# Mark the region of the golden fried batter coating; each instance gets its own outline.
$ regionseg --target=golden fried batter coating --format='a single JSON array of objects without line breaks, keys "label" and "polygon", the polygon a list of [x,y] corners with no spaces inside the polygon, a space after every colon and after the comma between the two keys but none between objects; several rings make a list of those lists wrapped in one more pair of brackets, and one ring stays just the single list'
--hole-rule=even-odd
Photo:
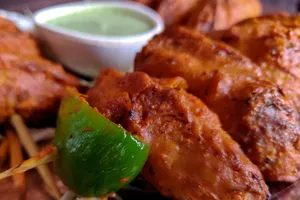
[{"label": "golden fried batter coating", "polygon": [[213,200],[218,199],[229,200],[263,200],[267,199],[267,188],[257,167],[251,163],[241,150],[238,144],[229,137],[222,129],[217,116],[213,113],[197,98],[187,93],[182,87],[187,86],[182,78],[166,79],[153,79],[144,73],[139,72],[131,73],[125,76],[113,70],[106,70],[101,73],[95,85],[88,93],[88,101],[107,117],[120,124],[129,131],[139,137],[150,145],[150,153],[147,163],[142,172],[143,177],[154,185],[163,195],[180,200]]},{"label": "golden fried batter coating", "polygon": [[39,58],[33,59],[29,59],[23,58],[9,54],[3,55],[0,54],[0,111],[0,122],[4,121],[15,112],[21,114],[24,119],[31,122],[35,122],[41,119],[47,119],[54,116],[58,108],[60,100],[63,94],[65,86],[73,86],[75,87],[80,85],[78,79],[66,73],[61,66]]},{"label": "golden fried batter coating", "polygon": [[28,56],[39,57],[40,55],[40,50],[39,50],[35,40],[27,33],[20,32],[17,27],[14,23],[0,16],[0,54],[6,53],[23,56]]},{"label": "golden fried batter coating", "polygon": [[180,24],[182,24],[187,17],[197,4],[204,0],[131,0],[146,5],[157,11],[160,16],[162,17],[164,21],[166,26],[170,26]]},{"label": "golden fried batter coating", "polygon": [[294,103],[299,113],[300,113],[300,39],[300,15],[294,16],[283,14],[278,14],[276,15],[271,15],[247,20],[218,35],[220,39],[241,51],[245,55],[260,66],[262,70],[262,76],[268,78],[271,82],[280,86],[284,92]]},{"label": "golden fried batter coating", "polygon": [[16,112],[22,115],[25,120],[36,123],[41,119],[51,119],[57,111],[59,103],[64,91],[64,86],[70,86],[79,87],[80,83],[78,79],[73,76],[66,73],[60,65],[48,61],[41,57],[36,41],[28,34],[20,32],[13,23],[3,18],[0,18],[0,123],[8,119],[9,116]]},{"label": "golden fried batter coating", "polygon": [[171,26],[180,24],[186,26],[202,31],[219,30],[227,29],[236,23],[245,19],[258,16],[261,14],[262,10],[261,4],[259,0],[231,0],[227,1],[221,0],[133,0],[133,1],[141,3],[150,7],[155,10],[161,15],[165,22],[166,26]]},{"label": "golden fried batter coating", "polygon": [[218,114],[222,122],[223,128],[228,131],[231,135],[242,147],[244,151],[254,164],[258,165],[261,171],[264,175],[267,181],[282,181],[293,182],[299,180],[300,173],[298,167],[300,164],[300,140],[299,135],[300,133],[299,124],[297,120],[297,113],[292,108],[280,90],[269,83],[260,81],[255,79],[247,79],[244,77],[234,77],[231,75],[218,73],[212,79],[207,91],[207,95],[204,99],[209,108]]},{"label": "golden fried batter coating", "polygon": [[293,182],[300,178],[300,135],[299,124],[297,120],[297,113],[279,88],[265,81],[261,81],[262,73],[262,69],[254,64],[248,59],[228,46],[211,40],[200,34],[184,28],[175,28],[168,30],[156,37],[137,55],[135,63],[135,70],[145,72],[152,76],[159,77],[169,77],[180,76],[186,79],[189,86],[188,90],[192,93],[201,98],[213,111],[217,113],[222,123],[223,128],[239,143],[246,154],[260,169],[267,181],[282,181]]},{"label": "golden fried batter coating", "polygon": [[137,54],[135,62],[135,70],[139,71],[143,71],[157,77],[169,77],[180,76],[185,78],[188,82],[189,90],[203,99],[206,95],[207,91],[211,79],[216,72],[222,72],[231,73],[237,76],[254,76],[256,77],[261,75],[261,69],[247,58],[228,46],[224,44],[214,42],[203,35],[182,27],[178,28],[169,28],[164,33],[157,36],[146,45],[141,52]]},{"label": "golden fried batter coating", "polygon": [[156,10],[162,17],[167,27],[168,26],[185,23],[184,22],[184,20],[188,17],[190,13],[198,3],[202,1],[203,0],[160,0],[158,6],[157,5]]},{"label": "golden fried batter coating", "polygon": [[0,30],[0,54],[11,54],[23,57],[40,57],[41,55],[40,51],[36,42],[30,35],[26,33],[16,32],[17,33],[1,32]]},{"label": "golden fried batter coating", "polygon": [[221,0],[202,0],[193,11],[189,16],[186,25],[191,28],[201,31],[218,30],[222,30],[226,29],[239,22],[245,19],[259,16],[262,11],[262,7],[260,1],[254,0],[231,0],[227,1]]},{"label": "golden fried batter coating", "polygon": [[19,32],[19,31],[16,25],[10,21],[5,18],[1,16],[0,17],[0,32],[7,32],[14,33]]}]

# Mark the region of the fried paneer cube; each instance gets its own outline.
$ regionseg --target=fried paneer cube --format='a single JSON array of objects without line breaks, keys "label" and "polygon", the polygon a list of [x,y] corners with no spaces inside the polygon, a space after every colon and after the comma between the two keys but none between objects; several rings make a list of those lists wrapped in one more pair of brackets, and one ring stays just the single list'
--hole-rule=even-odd
[{"label": "fried paneer cube", "polygon": [[14,113],[18,113],[27,121],[35,123],[43,119],[48,119],[51,117],[55,117],[56,112],[58,109],[59,103],[64,91],[65,86],[77,87],[81,86],[79,80],[73,76],[66,73],[61,66],[40,58],[32,59],[23,58],[9,54],[4,55],[0,55],[0,122],[4,122],[6,120]]},{"label": "fried paneer cube", "polygon": [[187,26],[196,30],[203,31],[219,30],[223,30],[229,28],[236,23],[248,18],[255,17],[259,16],[262,11],[262,6],[259,0],[226,0],[228,1],[220,0],[132,0],[145,5],[146,5],[155,10],[160,14],[164,21],[166,26],[168,27],[176,25],[180,25]]},{"label": "fried paneer cube", "polygon": [[167,30],[150,41],[148,45],[137,55],[135,63],[135,70],[145,72],[154,77],[169,77],[180,76],[186,79],[188,84],[188,91],[201,98],[208,106],[213,111],[218,114],[224,129],[239,143],[246,154],[259,168],[263,174],[266,181],[279,181],[294,182],[300,178],[300,137],[299,124],[296,110],[289,100],[279,88],[266,80],[262,80],[262,69],[240,53],[227,45],[213,41],[201,34],[185,28],[173,28]]},{"label": "fried paneer cube", "polygon": [[60,100],[64,92],[64,88],[67,86],[81,88],[80,82],[75,76],[71,75],[64,71],[61,65],[53,63],[41,57],[41,54],[37,43],[31,35],[27,33],[20,32],[13,22],[0,17],[0,123],[6,121],[12,114],[17,113],[19,114],[28,122],[36,124],[42,120],[50,119],[54,118],[58,108]]},{"label": "fried paneer cube", "polygon": [[102,114],[115,122],[120,124],[129,131],[139,137],[150,146],[150,151],[148,161],[142,172],[142,176],[151,183],[165,196],[180,200],[206,200],[221,199],[228,200],[240,199],[266,200],[268,195],[268,190],[258,169],[244,154],[237,143],[223,130],[217,116],[206,107],[199,99],[185,91],[186,83],[182,78],[166,79],[158,79],[150,78],[147,74],[139,72],[129,73],[125,75],[113,70],[105,70],[100,75],[94,87],[91,88],[87,94],[90,105],[98,109]]},{"label": "fried paneer cube", "polygon": [[238,24],[226,31],[218,33],[211,33],[212,37],[214,35],[217,39],[222,40],[240,51],[258,65],[260,66],[262,72],[262,76],[269,79],[273,83],[281,87],[283,91],[294,104],[300,114],[300,34],[300,15],[276,14],[246,20]]}]

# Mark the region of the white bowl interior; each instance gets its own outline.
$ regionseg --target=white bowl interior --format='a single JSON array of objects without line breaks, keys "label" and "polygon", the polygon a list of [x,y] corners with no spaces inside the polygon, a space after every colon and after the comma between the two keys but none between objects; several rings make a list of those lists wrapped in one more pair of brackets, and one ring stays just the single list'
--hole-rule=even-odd
[{"label": "white bowl interior", "polygon": [[[66,35],[80,39],[91,42],[104,41],[112,43],[115,42],[120,43],[127,43],[145,40],[149,35],[153,35],[161,32],[164,26],[163,20],[161,18],[156,12],[151,9],[136,3],[130,2],[87,2],[83,1],[83,2],[68,3],[50,7],[40,10],[35,13],[33,17],[35,22],[37,26]],[[154,25],[152,29],[144,33],[139,34],[131,36],[124,36],[120,37],[110,36],[94,35],[70,30],[58,27],[53,26],[46,23],[49,20],[62,16],[75,12],[90,8],[94,8],[96,7],[109,7],[122,8],[130,10],[144,16],[150,20]]]}]

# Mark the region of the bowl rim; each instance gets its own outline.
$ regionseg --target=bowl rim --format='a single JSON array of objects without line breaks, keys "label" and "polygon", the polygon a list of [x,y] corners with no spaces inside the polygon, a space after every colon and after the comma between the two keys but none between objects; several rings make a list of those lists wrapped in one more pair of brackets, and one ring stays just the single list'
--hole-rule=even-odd
[{"label": "bowl rim", "polygon": [[[158,13],[151,9],[141,4],[133,2],[125,1],[117,1],[111,2],[105,1],[97,2],[83,1],[78,2],[74,2],[61,4],[44,8],[39,10],[34,13],[32,17],[36,27],[52,32],[52,33],[62,35],[67,37],[70,39],[78,41],[79,40],[82,42],[91,44],[104,43],[114,44],[127,43],[134,43],[138,42],[145,41],[157,34],[159,34],[164,28],[164,24],[163,20]],[[96,35],[92,34],[84,33],[50,25],[45,23],[46,21],[62,15],[57,15],[49,17],[45,20],[44,18],[51,14],[55,11],[60,9],[64,9],[83,8],[92,8],[94,7],[107,7],[122,8],[127,9],[145,16],[154,23],[154,27],[150,30],[143,33],[130,36],[112,36]]]}]

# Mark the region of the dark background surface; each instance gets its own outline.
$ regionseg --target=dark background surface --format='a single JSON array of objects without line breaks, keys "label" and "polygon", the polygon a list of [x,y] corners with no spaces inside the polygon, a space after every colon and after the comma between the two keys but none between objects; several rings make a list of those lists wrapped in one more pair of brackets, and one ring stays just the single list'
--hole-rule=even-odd
[{"label": "dark background surface", "polygon": [[[23,12],[29,9],[32,11],[52,5],[68,2],[76,1],[80,1],[78,0],[0,0],[0,8],[14,11]],[[296,13],[300,8],[300,0],[260,0],[263,2],[264,6],[265,13],[284,11]]]}]

